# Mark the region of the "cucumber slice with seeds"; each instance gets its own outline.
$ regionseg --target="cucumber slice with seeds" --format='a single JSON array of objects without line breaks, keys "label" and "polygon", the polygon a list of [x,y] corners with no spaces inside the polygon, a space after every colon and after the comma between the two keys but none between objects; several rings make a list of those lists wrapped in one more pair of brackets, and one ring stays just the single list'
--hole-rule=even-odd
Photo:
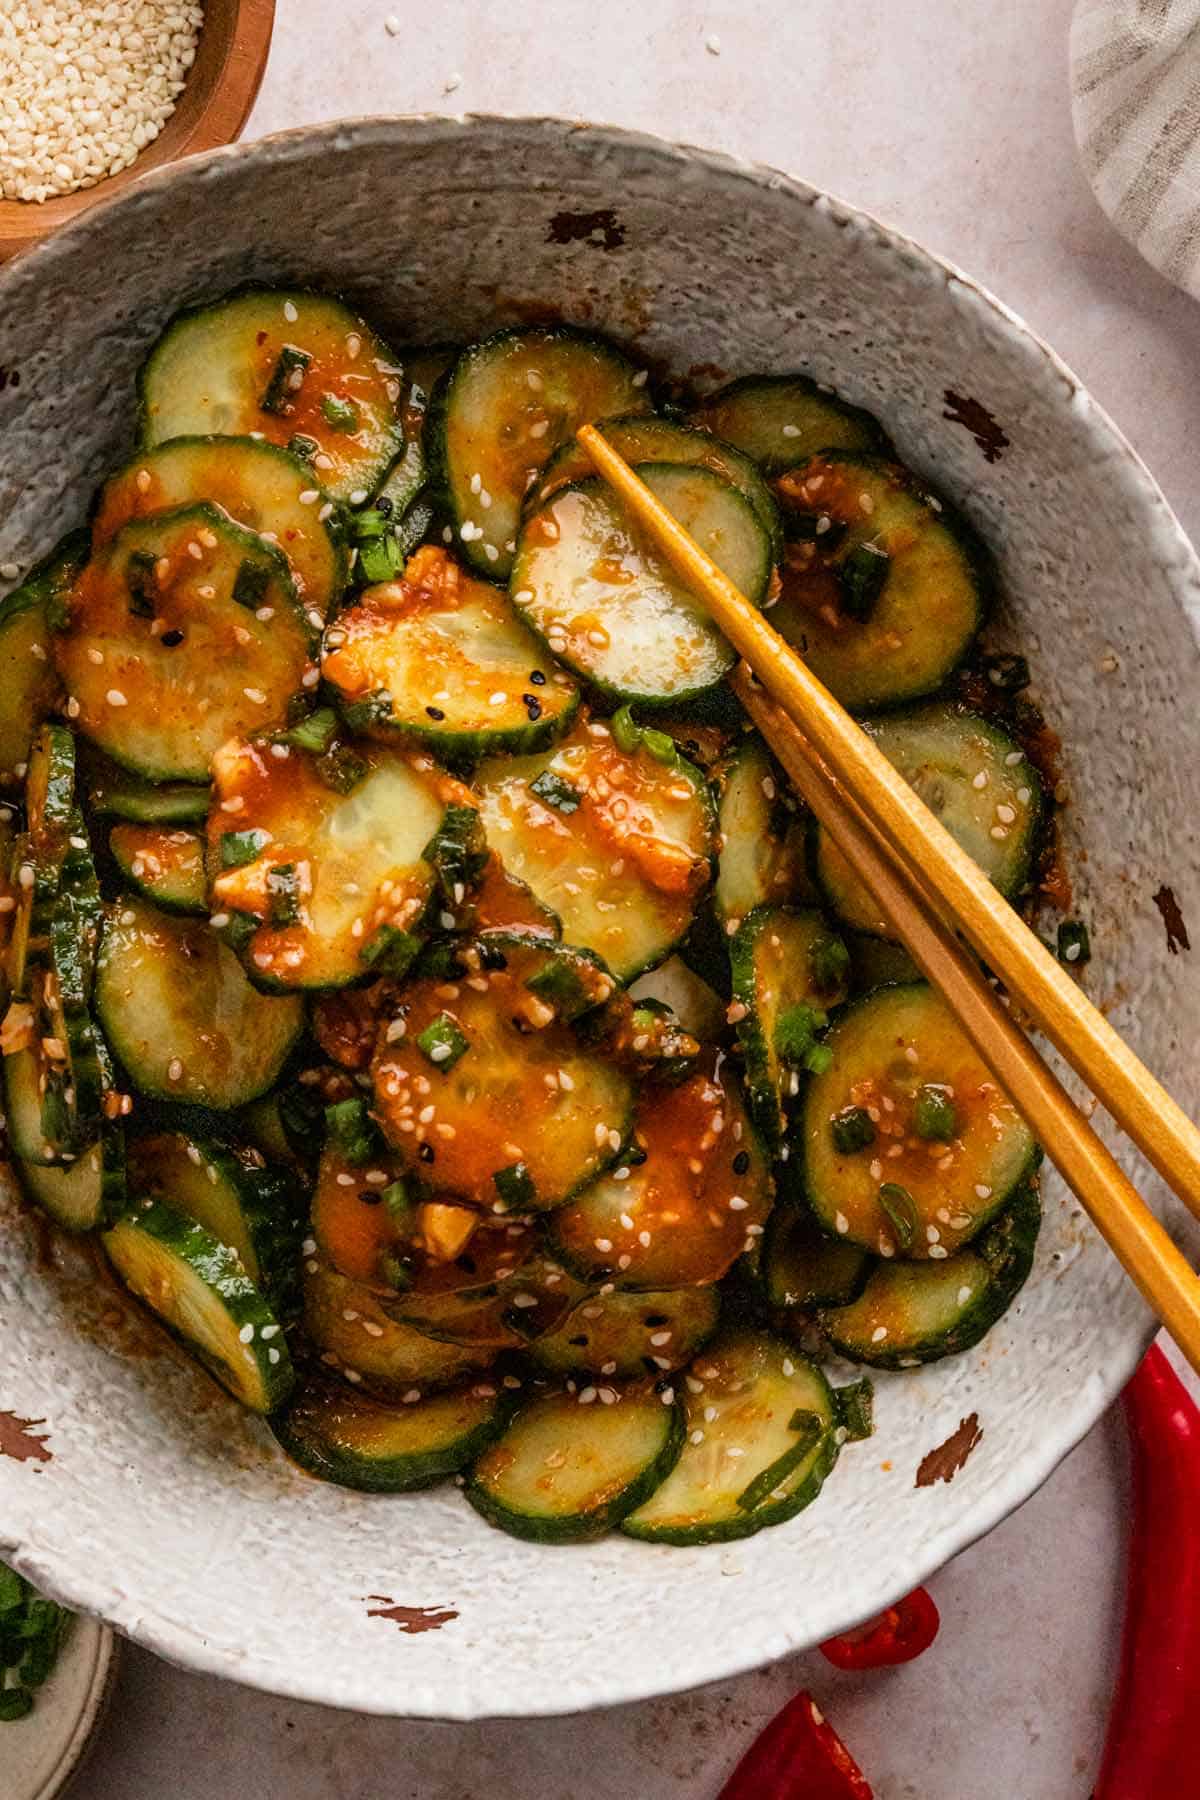
[{"label": "cucumber slice with seeds", "polygon": [[[736,655],[700,604],[629,517],[620,499],[598,477],[557,490],[522,524],[510,587],[515,606],[554,654],[607,698],[665,709],[693,701],[717,688],[733,665]],[[770,535],[743,494],[708,468],[657,462],[640,466],[639,476],[750,601],[759,605],[767,594],[774,566]]]},{"label": "cucumber slice with seeds", "polygon": [[[777,1149],[783,1141],[787,1101],[799,1091],[801,1075],[813,1062],[805,1053],[806,1041],[814,1044],[824,1025],[825,1016],[846,998],[849,954],[817,910],[760,907],[746,916],[729,945],[736,1033],[744,1058],[748,1103],[757,1128],[770,1148]],[[798,1009],[806,1009],[811,1027],[809,1032]]]},{"label": "cucumber slice with seeds", "polygon": [[[967,653],[985,618],[994,583],[989,556],[966,521],[901,467],[876,456],[842,453],[819,456],[780,479],[777,489],[816,536],[790,545],[782,573],[783,592],[770,617],[775,628],[802,653],[812,670],[844,705],[855,711],[901,704],[936,692]],[[848,577],[864,556],[880,552],[885,564],[869,605]],[[819,534],[822,519],[841,529]]]},{"label": "cucumber slice with seeds", "polygon": [[600,1537],[641,1504],[667,1476],[679,1458],[683,1432],[679,1406],[652,1392],[605,1387],[591,1405],[569,1392],[537,1398],[520,1409],[499,1440],[478,1459],[465,1488],[466,1497],[488,1522],[518,1537],[544,1543],[575,1543]]},{"label": "cucumber slice with seeds", "polygon": [[443,549],[429,545],[409,561],[403,581],[369,588],[353,607],[343,610],[326,636],[322,672],[354,730],[381,741],[415,740],[444,756],[474,757],[499,751],[530,753],[560,737],[578,708],[578,686],[549,659],[501,590],[466,573]]},{"label": "cucumber slice with seeds", "polygon": [[[1001,727],[955,704],[934,703],[915,710],[864,721],[862,727],[940,821],[1006,898],[1016,896],[1030,879],[1042,812],[1042,789],[1037,771],[1014,740]],[[870,894],[823,827],[815,826],[815,871],[826,898],[838,917],[859,931],[890,939],[891,929]]]},{"label": "cucumber slice with seeds", "polygon": [[594,336],[565,327],[504,330],[463,351],[434,390],[425,424],[425,442],[436,484],[466,558],[480,574],[504,581],[511,570],[524,495],[557,447],[585,423],[610,416],[651,410],[635,366],[615,347]]},{"label": "cucumber slice with seeds", "polygon": [[693,1365],[693,1380],[685,1384],[686,1443],[674,1470],[645,1503],[625,1520],[621,1530],[644,1541],[686,1545],[721,1542],[748,1536],[793,1517],[816,1498],[837,1457],[836,1420],[833,1396],[822,1371],[785,1342],[761,1330],[741,1329],[724,1334],[703,1350]]},{"label": "cucumber slice with seeds", "polygon": [[206,923],[165,914],[138,897],[128,896],[110,912],[100,951],[95,993],[96,1010],[113,1049],[142,1093],[223,1111],[249,1102],[272,1087],[303,1026],[303,1001],[262,995],[250,985],[236,957]]},{"label": "cucumber slice with seeds", "polygon": [[39,1088],[40,1062],[33,1048],[25,1048],[3,1058],[7,1123],[19,1177],[32,1198],[59,1224],[71,1231],[88,1231],[120,1212],[125,1196],[124,1135],[119,1122],[106,1122],[97,1141],[77,1154],[73,1161],[56,1165],[46,1159],[42,1125],[42,1095]]},{"label": "cucumber slice with seeds", "polygon": [[236,1252],[166,1201],[159,1200],[126,1215],[102,1235],[108,1258],[126,1287],[158,1317],[222,1386],[251,1411],[266,1415],[285,1403],[295,1375],[282,1328],[262,1293],[248,1277]]},{"label": "cucumber slice with seeds", "polygon": [[[782,531],[778,508],[770,489],[752,460],[732,445],[717,440],[708,432],[644,413],[630,418],[608,418],[600,426],[604,436],[627,462],[636,467],[648,463],[707,467],[744,495],[770,537],[775,561],[782,554]],[[585,450],[573,439],[562,444],[548,463],[526,504],[528,510],[536,507],[560,488],[593,477],[595,468]]]},{"label": "cucumber slice with seeds", "polygon": [[639,1096],[632,1147],[618,1167],[600,1177],[549,1221],[551,1251],[582,1279],[612,1280],[621,1288],[650,1289],[714,1283],[761,1234],[773,1200],[770,1170],[744,1109],[736,1079],[728,1062],[709,1050],[703,1070],[678,1087],[644,1086]]},{"label": "cucumber slice with seeds", "polygon": [[348,1279],[314,1256],[305,1261],[304,1301],[306,1329],[328,1366],[338,1369],[354,1385],[360,1382],[380,1397],[401,1399],[412,1394],[414,1402],[426,1392],[450,1385],[472,1370],[488,1366],[494,1351],[440,1342],[395,1319],[387,1309],[385,1301],[371,1288]]},{"label": "cucumber slice with seeds", "polygon": [[201,501],[216,505],[234,521],[276,545],[287,559],[300,601],[325,618],[339,596],[347,578],[348,558],[339,509],[332,504],[312,469],[300,458],[274,444],[252,437],[179,437],[143,450],[109,480],[99,495],[92,524],[93,549],[103,547],[129,520]]},{"label": "cucumber slice with seeds", "polygon": [[686,1363],[716,1329],[720,1313],[720,1296],[716,1287],[704,1286],[664,1291],[588,1295],[576,1304],[557,1329],[537,1338],[529,1347],[535,1365],[553,1374],[571,1374],[586,1371],[605,1378],[630,1379],[648,1374],[655,1378]]},{"label": "cucumber slice with seeds", "polygon": [[144,825],[127,822],[114,826],[109,835],[109,847],[119,871],[129,885],[164,910],[188,914],[208,915],[208,886],[205,859],[205,840],[199,832],[150,824]]},{"label": "cucumber slice with seeds", "polygon": [[[489,1346],[494,1350],[523,1348],[561,1325],[580,1289],[563,1269],[546,1257],[527,1257],[518,1266],[502,1269],[495,1282],[479,1283],[479,1274],[468,1278],[472,1285],[462,1286],[463,1274],[451,1265],[427,1265],[411,1286],[400,1292],[390,1309],[395,1317],[436,1339],[457,1344]],[[468,1247],[468,1259],[483,1258],[478,1232]]]},{"label": "cucumber slice with seeds", "polygon": [[389,347],[357,316],[337,300],[305,291],[250,287],[208,305],[184,310],[169,324],[147,360],[140,378],[140,442],[150,447],[178,437],[215,433],[239,438],[256,432],[274,445],[309,445],[315,480],[338,500],[365,500],[403,443],[398,411],[402,371]]},{"label": "cucumber slice with seeds", "polygon": [[713,899],[718,921],[730,932],[756,907],[809,901],[816,896],[807,869],[807,816],[756,733],[743,738],[718,767],[714,782],[718,793],[717,830],[720,847]]},{"label": "cucumber slice with seeds", "polygon": [[939,1263],[890,1262],[874,1265],[862,1293],[849,1304],[829,1306],[819,1314],[819,1323],[834,1351],[847,1359],[882,1369],[904,1369],[960,1353],[976,1345],[1010,1306],[1031,1271],[1041,1216],[1036,1184],[1027,1181],[998,1217],[969,1245]]},{"label": "cucumber slice with seeds", "polygon": [[819,385],[807,376],[797,375],[750,376],[737,379],[702,402],[692,413],[692,423],[737,447],[770,475],[791,469],[819,451],[828,449],[859,450],[887,453],[890,445],[882,428],[871,413],[842,401],[832,389]]},{"label": "cucumber slice with seeds", "polygon": [[60,672],[78,707],[78,728],[114,760],[152,779],[205,782],[213,752],[231,736],[280,722],[312,667],[313,630],[299,606],[283,554],[209,504],[198,504],[129,522],[91,558],[71,592],[69,625],[55,646]]},{"label": "cucumber slice with seeds", "polygon": [[564,941],[595,951],[622,982],[663,960],[688,931],[697,896],[709,877],[712,837],[712,803],[702,775],[666,745],[661,756],[636,734],[624,750],[607,724],[583,722],[553,750],[531,759],[485,761],[475,779],[485,831],[506,865],[562,922]]},{"label": "cucumber slice with seeds", "polygon": [[0,694],[0,787],[13,786],[24,779],[32,740],[39,723],[55,704],[61,689],[54,663],[52,633],[59,623],[66,598],[87,556],[87,534],[79,531],[69,535],[0,602],[0,662],[5,672]]},{"label": "cucumber slice with seeds", "polygon": [[[970,1239],[1003,1207],[1041,1157],[1029,1129],[976,1054],[938,992],[922,983],[879,989],[845,1009],[825,1040],[833,1062],[826,1072],[812,1076],[805,1096],[801,1125],[804,1189],[823,1229],[874,1252],[942,1262]],[[923,1088],[939,1088],[953,1104],[956,1133],[948,1143],[919,1136],[917,1110]],[[876,1129],[876,1141],[862,1149],[839,1150],[832,1124],[848,1107],[864,1107]]]},{"label": "cucumber slice with seeds", "polygon": [[571,1017],[575,994],[584,1008],[613,994],[612,978],[582,954],[542,938],[496,931],[479,941],[475,973],[464,981],[418,980],[405,986],[373,1064],[376,1111],[385,1133],[405,1162],[449,1196],[496,1211],[531,1212],[554,1208],[616,1159],[628,1133],[633,1107],[632,1081],[602,1050],[585,1047],[558,1007]]},{"label": "cucumber slice with seeds", "polygon": [[867,1253],[842,1239],[822,1233],[806,1208],[778,1204],[772,1212],[763,1241],[760,1277],[765,1298],[771,1307],[786,1309],[810,1309],[816,1305],[841,1306],[856,1298],[863,1288],[873,1265]]},{"label": "cucumber slice with seeds", "polygon": [[225,743],[214,760],[214,804],[208,829],[212,895],[218,918],[238,915],[240,952],[254,984],[269,989],[335,988],[382,973],[401,974],[423,941],[425,914],[434,893],[435,872],[425,853],[442,824],[450,794],[462,792],[427,761],[379,747],[314,752],[259,738]]},{"label": "cucumber slice with seeds", "polygon": [[512,1414],[515,1396],[487,1382],[466,1382],[449,1391],[427,1396],[412,1404],[386,1405],[367,1394],[315,1377],[304,1384],[284,1412],[271,1423],[281,1447],[308,1473],[344,1487],[370,1493],[398,1493],[428,1487],[469,1466],[500,1435]]}]

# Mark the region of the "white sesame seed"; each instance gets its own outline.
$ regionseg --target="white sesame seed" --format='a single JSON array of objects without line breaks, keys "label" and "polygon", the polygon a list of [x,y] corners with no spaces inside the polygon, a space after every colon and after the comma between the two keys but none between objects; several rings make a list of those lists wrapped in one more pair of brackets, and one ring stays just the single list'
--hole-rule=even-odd
[{"label": "white sesame seed", "polygon": [[248,1323],[241,1327],[239,1334],[239,1341],[243,1344],[248,1344],[253,1340],[255,1327],[252,1324]]},{"label": "white sesame seed", "polygon": [[945,1259],[948,1255],[946,1247],[940,1244],[931,1245],[928,1252],[930,1259],[937,1260]]},{"label": "white sesame seed", "polygon": [[849,1223],[846,1217],[842,1212],[838,1211],[835,1217],[835,1228],[839,1234],[846,1234],[849,1230]]},{"label": "white sesame seed", "polygon": [[113,688],[107,691],[106,696],[107,703],[114,707],[124,707],[127,703],[127,699],[124,693],[120,689]]},{"label": "white sesame seed", "polygon": [[888,1335],[888,1329],[884,1326],[878,1326],[872,1333],[871,1342],[878,1343],[886,1339]]}]

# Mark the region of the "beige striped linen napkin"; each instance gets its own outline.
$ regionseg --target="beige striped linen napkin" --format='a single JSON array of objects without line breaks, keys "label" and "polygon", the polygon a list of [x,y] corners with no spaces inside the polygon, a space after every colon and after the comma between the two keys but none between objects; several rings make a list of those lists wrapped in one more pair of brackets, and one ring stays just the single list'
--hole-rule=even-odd
[{"label": "beige striped linen napkin", "polygon": [[1070,33],[1070,77],[1075,134],[1084,168],[1102,207],[1120,232],[1168,278],[1200,299],[1200,0],[1077,0]]}]

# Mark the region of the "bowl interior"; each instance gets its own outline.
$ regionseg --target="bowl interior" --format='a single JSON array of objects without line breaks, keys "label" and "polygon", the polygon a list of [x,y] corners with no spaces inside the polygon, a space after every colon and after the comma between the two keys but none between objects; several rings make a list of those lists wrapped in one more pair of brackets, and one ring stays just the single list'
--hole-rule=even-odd
[{"label": "bowl interior", "polygon": [[[725,373],[803,367],[881,415],[906,458],[959,500],[1000,554],[1006,596],[992,638],[1030,656],[1037,695],[1062,738],[1076,909],[1090,923],[1095,953],[1090,989],[1189,1111],[1200,1113],[1200,1074],[1188,1029],[1200,1012],[1200,974],[1164,921],[1168,890],[1194,929],[1200,918],[1200,854],[1190,800],[1200,773],[1196,560],[1147,474],[1067,371],[990,298],[903,239],[786,178],[622,133],[552,122],[408,120],[321,127],[161,173],[0,275],[1,561],[27,562],[84,513],[91,490],[130,444],[136,366],[175,308],[258,276],[344,289],[397,344],[468,338],[503,323],[557,316],[610,331],[650,364],[715,382]],[[592,1547],[544,1550],[489,1531],[452,1489],[379,1500],[316,1485],[119,1300],[82,1249],[44,1254],[32,1223],[7,1200],[0,1249],[0,1408],[41,1425],[53,1460],[0,1458],[0,1548],[52,1592],[96,1611],[169,1657],[298,1696],[378,1711],[452,1717],[566,1711],[714,1680],[826,1636],[878,1610],[1026,1498],[1094,1420],[1134,1366],[1149,1330],[1147,1312],[1053,1175],[1035,1273],[1015,1308],[977,1351],[918,1373],[878,1380],[878,1436],[845,1452],[818,1505],[789,1524],[727,1549],[663,1550],[612,1538]],[[921,1459],[973,1417],[982,1435],[955,1479],[917,1485]],[[399,1632],[377,1598],[447,1614],[438,1628]],[[1159,1184],[1132,1158],[1127,1165],[1157,1203]]]}]

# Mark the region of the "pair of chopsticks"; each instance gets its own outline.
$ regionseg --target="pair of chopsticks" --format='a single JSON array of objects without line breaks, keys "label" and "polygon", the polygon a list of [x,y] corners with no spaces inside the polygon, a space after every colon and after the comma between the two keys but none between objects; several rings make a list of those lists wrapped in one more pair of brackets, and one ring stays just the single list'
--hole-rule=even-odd
[{"label": "pair of chopsticks", "polygon": [[588,425],[576,435],[592,462],[744,659],[732,675],[733,688],[798,791],[864,881],[922,973],[940,989],[970,1042],[1019,1110],[1135,1285],[1200,1373],[1200,1280],[1095,1131],[1004,1006],[963,943],[979,955],[1177,1196],[1200,1219],[1200,1133],[1058,962],[791,647],[705,553],[595,427]]}]

